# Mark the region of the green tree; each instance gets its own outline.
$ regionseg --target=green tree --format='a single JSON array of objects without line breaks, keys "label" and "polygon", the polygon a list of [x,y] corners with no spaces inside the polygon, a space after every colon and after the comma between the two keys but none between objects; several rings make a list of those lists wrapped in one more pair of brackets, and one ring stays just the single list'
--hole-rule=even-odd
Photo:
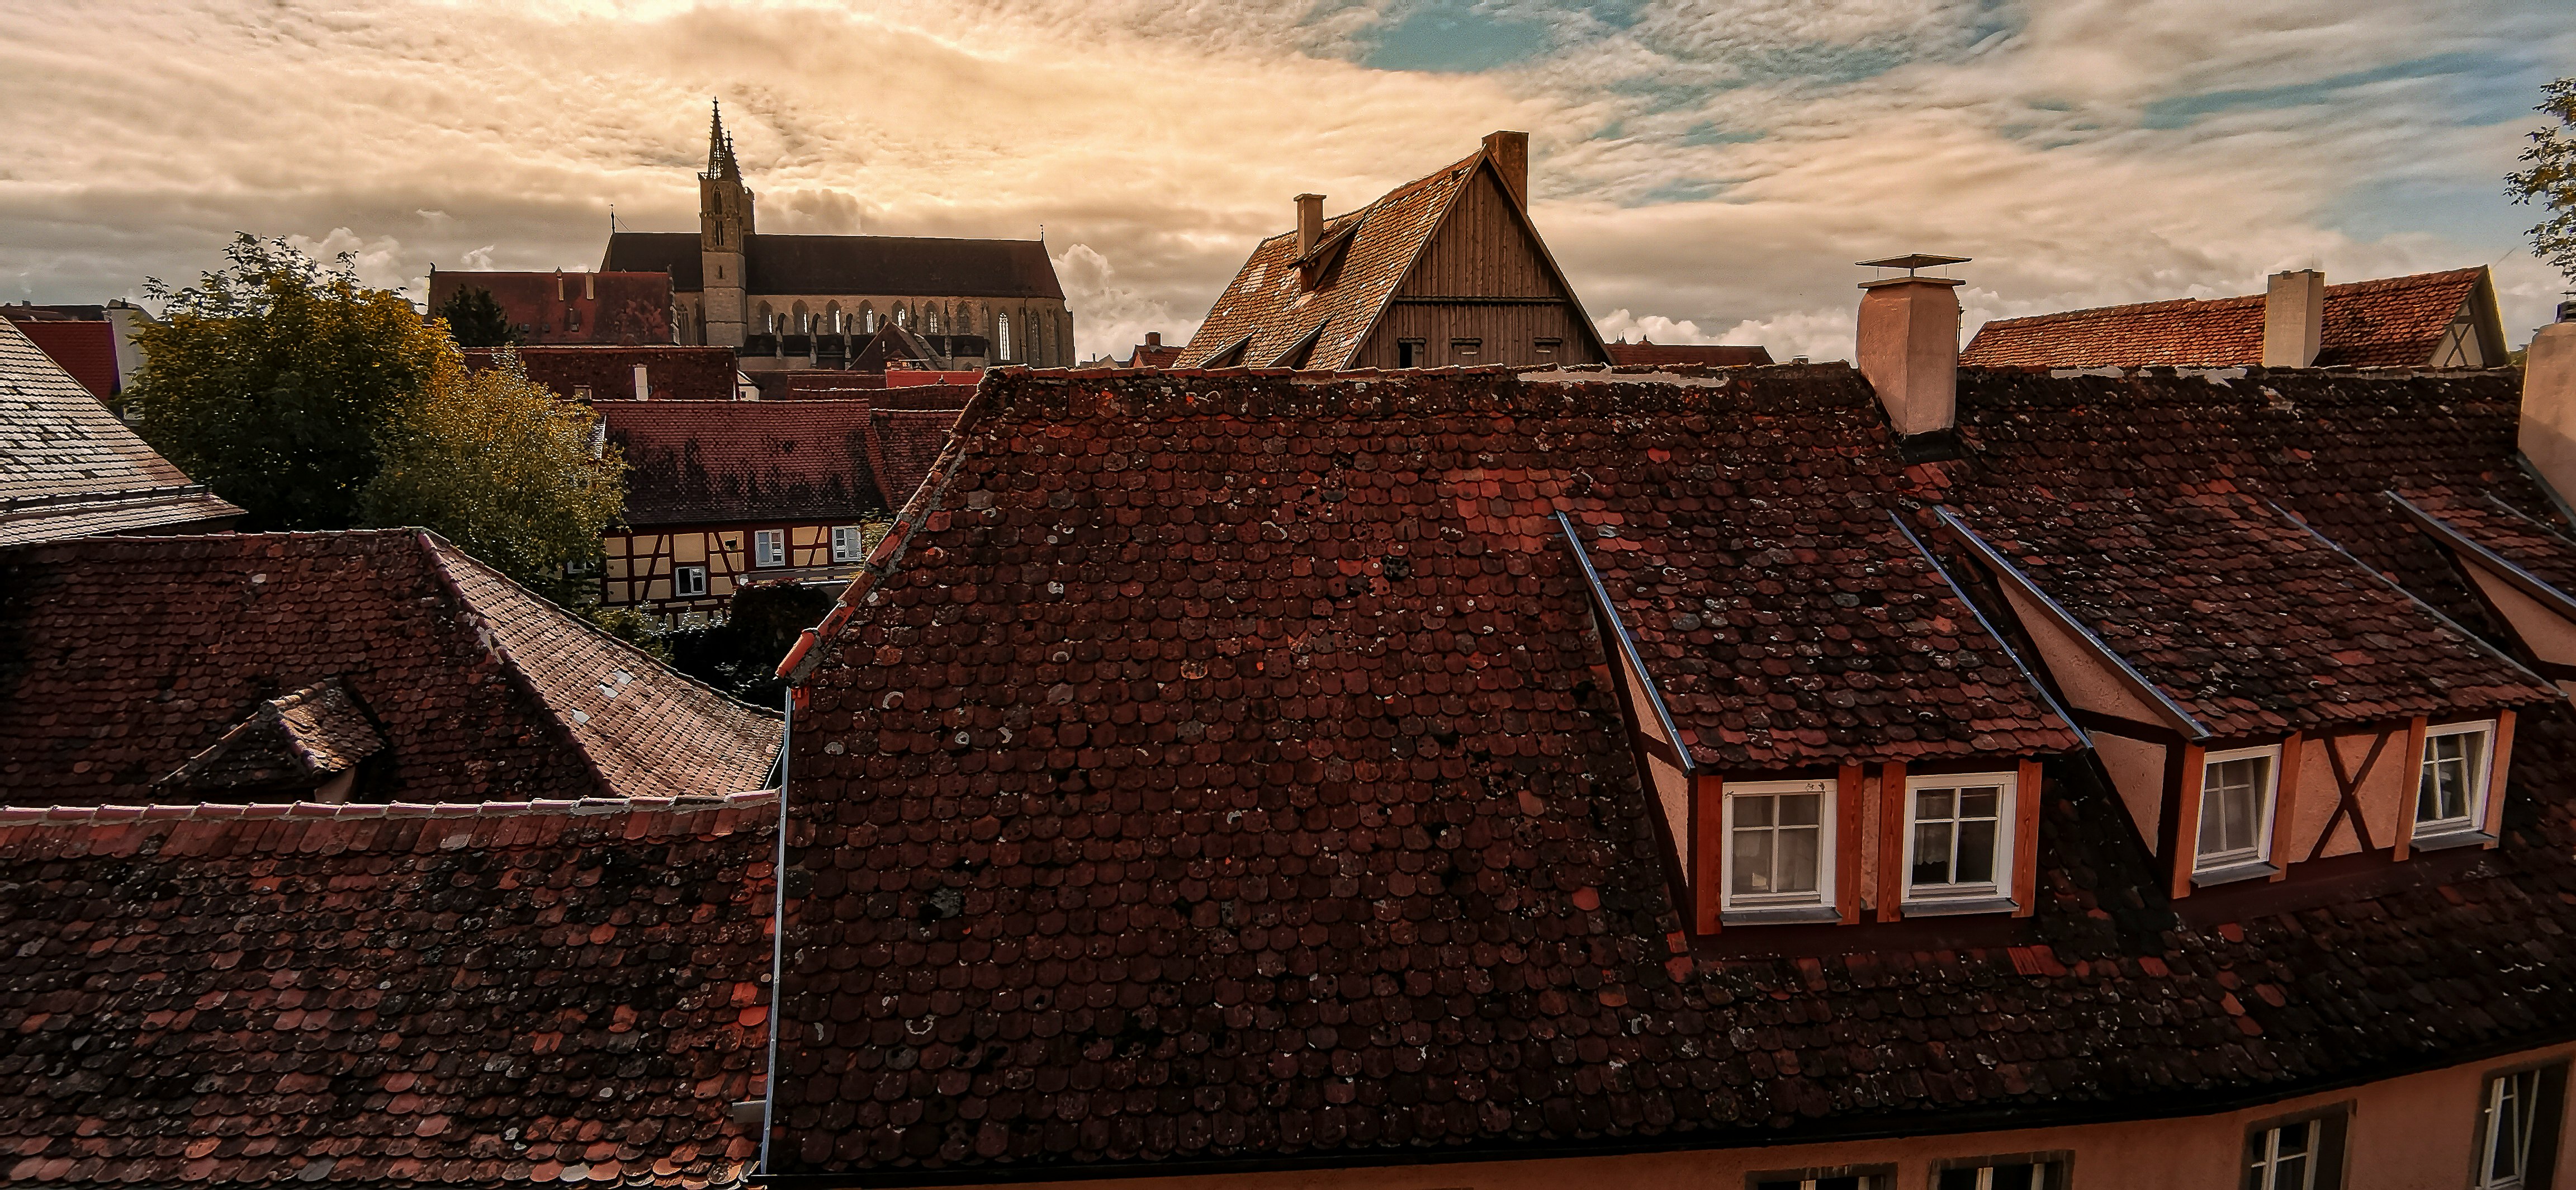
[{"label": "green tree", "polygon": [[518,342],[517,335],[504,310],[488,289],[477,286],[467,286],[457,289],[435,312],[447,325],[450,335],[460,347],[473,348],[512,346]]},{"label": "green tree", "polygon": [[242,235],[225,249],[227,265],[179,291],[148,279],[146,292],[166,302],[164,319],[137,332],[146,360],[126,394],[142,436],[179,467],[246,511],[243,529],[338,529],[358,524],[360,496],[376,473],[378,433],[425,389],[443,354],[454,351],[445,337],[397,293],[360,286],[346,254],[325,267],[282,241]]},{"label": "green tree", "polygon": [[2561,78],[2543,86],[2543,101],[2535,110],[2556,118],[2557,124],[2528,134],[2532,144],[2520,157],[2530,168],[2507,175],[2508,193],[2517,204],[2539,203],[2549,214],[2529,231],[2537,255],[2559,268],[2571,282],[2576,282],[2576,78]]},{"label": "green tree", "polygon": [[360,501],[364,521],[377,525],[418,525],[433,529],[479,560],[559,603],[578,606],[594,595],[589,579],[566,576],[567,564],[598,562],[601,532],[619,516],[626,495],[625,466],[589,408],[560,400],[527,376],[515,352],[503,352],[496,366],[468,373],[454,347],[446,348],[422,399],[406,406],[381,432],[381,464]]}]

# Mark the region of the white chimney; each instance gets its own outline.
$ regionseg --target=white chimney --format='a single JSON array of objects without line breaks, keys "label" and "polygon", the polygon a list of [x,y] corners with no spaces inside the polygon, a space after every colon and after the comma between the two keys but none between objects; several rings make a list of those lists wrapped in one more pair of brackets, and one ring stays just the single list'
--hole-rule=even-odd
[{"label": "white chimney", "polygon": [[2576,322],[2562,322],[2541,328],[2528,345],[2518,431],[2518,448],[2531,467],[2564,500],[2576,496]]},{"label": "white chimney", "polygon": [[2325,283],[2323,274],[2313,269],[2275,273],[2269,278],[2264,309],[2264,331],[2261,360],[2263,367],[2301,368],[2311,366],[2319,353]]},{"label": "white chimney", "polygon": [[1308,193],[1295,196],[1294,201],[1297,217],[1297,259],[1302,260],[1310,253],[1320,239],[1323,225],[1322,206],[1324,195]]},{"label": "white chimney", "polygon": [[1914,275],[1918,268],[1966,262],[1966,258],[1914,254],[1862,264],[1869,267],[1908,269],[1908,276],[1864,282],[1856,335],[1856,355],[1859,368],[1872,385],[1896,433],[1906,437],[1950,428],[1954,425],[1961,308],[1954,291],[1963,280]]},{"label": "white chimney", "polygon": [[647,365],[638,363],[633,368],[634,398],[639,401],[649,400],[650,391]]},{"label": "white chimney", "polygon": [[595,273],[584,271],[584,300],[595,300]]}]

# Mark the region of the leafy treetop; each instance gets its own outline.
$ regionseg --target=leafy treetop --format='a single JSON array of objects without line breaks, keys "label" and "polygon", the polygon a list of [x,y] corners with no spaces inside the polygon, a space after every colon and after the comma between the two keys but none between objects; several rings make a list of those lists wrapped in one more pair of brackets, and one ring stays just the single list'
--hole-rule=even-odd
[{"label": "leafy treetop", "polygon": [[2558,79],[2543,86],[2544,101],[2534,109],[2556,118],[2557,124],[2528,134],[2532,144],[2520,157],[2530,168],[2507,174],[2508,194],[2519,204],[2539,204],[2548,215],[2528,231],[2537,254],[2561,270],[2571,283],[2576,283],[2576,77]]}]

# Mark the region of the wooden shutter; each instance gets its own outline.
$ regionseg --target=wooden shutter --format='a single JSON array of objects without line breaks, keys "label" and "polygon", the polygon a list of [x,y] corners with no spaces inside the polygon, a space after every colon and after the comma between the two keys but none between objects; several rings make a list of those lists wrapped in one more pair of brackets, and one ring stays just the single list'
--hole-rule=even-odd
[{"label": "wooden shutter", "polygon": [[2313,1190],[2341,1190],[2348,1123],[2351,1107],[2345,1104],[2318,1118],[2312,1160],[2314,1164]]},{"label": "wooden shutter", "polygon": [[2568,1063],[2560,1062],[2540,1069],[2537,1073],[2533,1123],[2523,1182],[2523,1190],[2551,1190],[2557,1165],[2562,1118],[2565,1113]]}]

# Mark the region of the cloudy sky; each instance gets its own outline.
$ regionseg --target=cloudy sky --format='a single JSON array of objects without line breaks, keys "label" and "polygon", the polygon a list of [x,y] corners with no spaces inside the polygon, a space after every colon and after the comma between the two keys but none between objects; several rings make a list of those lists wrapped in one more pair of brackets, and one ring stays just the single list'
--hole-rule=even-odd
[{"label": "cloudy sky", "polygon": [[2499,195],[2545,78],[2576,73],[2576,25],[2560,0],[1759,0],[1717,5],[1631,0],[1558,7],[1499,0],[839,0],[812,3],[266,0],[0,0],[8,115],[0,121],[0,300],[99,301],[207,268],[236,229],[354,252],[369,280],[419,290],[427,268],[595,268],[607,226],[692,230],[709,97],[722,96],[768,230],[1046,238],[1073,301],[1082,352],[1124,351],[1146,329],[1183,339],[1256,239],[1291,226],[1291,194],[1320,190],[1335,213],[1466,154],[1496,127],[1531,131],[1535,217],[1605,334],[1768,344],[1777,356],[1848,357],[1857,260],[1914,249],[1965,255],[1970,327],[1988,317],[2132,300],[2254,292],[2274,269],[2321,266],[2334,281],[2474,264],[2494,265],[2514,343],[2543,321],[2566,283],[2530,258],[2519,232],[2537,219]]}]

